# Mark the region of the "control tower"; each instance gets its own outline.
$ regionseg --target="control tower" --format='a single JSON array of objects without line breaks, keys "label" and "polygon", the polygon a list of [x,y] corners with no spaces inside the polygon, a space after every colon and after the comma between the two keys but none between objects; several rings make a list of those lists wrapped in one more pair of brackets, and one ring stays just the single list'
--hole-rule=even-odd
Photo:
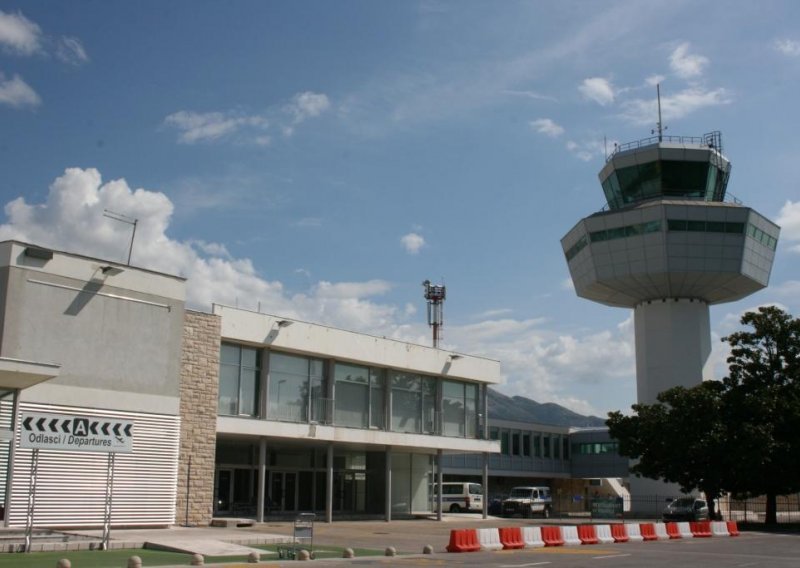
[{"label": "control tower", "polygon": [[577,296],[607,305],[634,309],[637,388],[637,401],[652,404],[660,392],[675,386],[693,387],[712,375],[706,366],[711,350],[709,306],[739,300],[767,286],[779,235],[779,226],[735,199],[726,199],[726,190],[732,166],[723,153],[721,133],[713,132],[700,137],[664,136],[659,122],[656,137],[617,146],[598,175],[608,206],[578,222],[561,240]]}]

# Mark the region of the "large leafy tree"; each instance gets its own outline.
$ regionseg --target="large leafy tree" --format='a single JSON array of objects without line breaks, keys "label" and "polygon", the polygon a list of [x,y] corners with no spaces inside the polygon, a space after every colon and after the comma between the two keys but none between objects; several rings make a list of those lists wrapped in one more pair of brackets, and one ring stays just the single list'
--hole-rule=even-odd
[{"label": "large leafy tree", "polygon": [[610,413],[607,423],[612,437],[618,440],[621,454],[637,460],[630,470],[635,474],[679,484],[682,490],[688,493],[698,488],[706,494],[713,516],[714,500],[726,489],[725,474],[731,454],[728,447],[723,398],[724,384],[710,380],[692,388],[676,387],[659,394],[657,404],[637,404],[633,406],[634,414],[627,417],[618,411]]},{"label": "large leafy tree", "polygon": [[800,490],[800,320],[774,306],[767,306],[745,314],[740,321],[747,328],[722,339],[730,344],[729,375],[724,379],[730,444],[738,459],[731,471],[730,490],[755,495],[767,495],[766,523],[776,523],[776,496]]},{"label": "large leafy tree", "polygon": [[767,523],[776,523],[776,496],[800,490],[800,321],[777,307],[769,306],[745,314],[740,320],[745,329],[722,339],[730,344],[729,375],[722,381],[708,381],[690,389],[677,387],[661,393],[655,405],[633,405],[634,415],[626,416],[619,412],[611,412],[607,422],[611,436],[619,441],[621,454],[639,461],[631,469],[636,474],[678,483],[685,492],[700,488],[711,503],[723,491],[767,496]]}]

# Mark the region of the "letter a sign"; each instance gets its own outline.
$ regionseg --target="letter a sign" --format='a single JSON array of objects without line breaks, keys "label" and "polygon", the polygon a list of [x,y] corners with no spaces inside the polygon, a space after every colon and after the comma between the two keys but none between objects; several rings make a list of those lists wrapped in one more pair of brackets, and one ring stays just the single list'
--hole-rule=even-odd
[{"label": "letter a sign", "polygon": [[76,436],[87,436],[89,433],[89,421],[86,419],[77,418],[73,420],[73,431],[72,433]]}]

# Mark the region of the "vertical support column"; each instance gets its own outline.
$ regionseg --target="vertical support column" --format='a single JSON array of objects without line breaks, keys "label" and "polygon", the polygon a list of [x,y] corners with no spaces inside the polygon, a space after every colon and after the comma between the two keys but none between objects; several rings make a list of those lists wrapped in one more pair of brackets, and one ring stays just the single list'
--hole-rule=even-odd
[{"label": "vertical support column", "polygon": [[260,439],[259,455],[258,470],[257,501],[256,505],[257,509],[256,520],[260,523],[264,523],[264,510],[266,490],[267,445],[266,438],[262,437]]},{"label": "vertical support column", "polygon": [[443,508],[443,477],[442,464],[443,450],[439,449],[437,452],[436,462],[437,484],[438,489],[437,494],[437,520],[442,522]]},{"label": "vertical support column", "polygon": [[108,453],[107,470],[106,497],[105,502],[104,525],[102,541],[102,550],[109,550],[112,502],[113,498],[113,483],[115,459],[115,452]]},{"label": "vertical support column", "polygon": [[385,518],[386,522],[390,522],[392,517],[391,515],[392,497],[392,466],[391,447],[387,447],[386,451],[385,468]]},{"label": "vertical support column", "polygon": [[488,517],[489,495],[489,488],[488,484],[489,474],[489,456],[488,452],[483,452],[483,473],[482,478],[483,494],[483,507],[482,516],[484,520]]},{"label": "vertical support column", "polygon": [[20,391],[15,389],[13,395],[11,430],[11,435],[9,443],[9,453],[6,468],[6,485],[3,497],[3,503],[5,515],[3,526],[9,527],[10,507],[12,497],[12,493],[14,466],[16,459],[16,442],[17,420],[19,416],[19,397]]},{"label": "vertical support column", "polygon": [[39,449],[35,447],[32,451],[31,462],[31,469],[29,487],[27,514],[26,524],[25,553],[31,553],[31,546],[33,525],[35,504],[36,486],[38,470],[38,465]]},{"label": "vertical support column", "polygon": [[327,453],[326,490],[326,523],[332,523],[333,507],[333,473],[334,453],[333,444],[332,442],[328,444]]}]

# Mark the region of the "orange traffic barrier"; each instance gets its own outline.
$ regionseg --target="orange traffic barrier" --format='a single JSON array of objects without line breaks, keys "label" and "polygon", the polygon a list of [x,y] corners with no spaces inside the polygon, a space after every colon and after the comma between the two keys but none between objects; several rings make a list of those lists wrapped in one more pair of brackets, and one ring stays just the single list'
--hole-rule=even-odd
[{"label": "orange traffic barrier", "polygon": [[666,525],[666,530],[668,535],[670,539],[678,539],[682,538],[681,535],[680,530],[677,523],[673,522],[667,522]]},{"label": "orange traffic barrier", "polygon": [[525,543],[522,537],[522,532],[520,527],[506,527],[499,529],[500,540],[504,549],[519,549],[525,547]]},{"label": "orange traffic barrier", "polygon": [[578,535],[582,544],[596,544],[599,542],[594,525],[586,525],[580,525],[577,527]]},{"label": "orange traffic barrier", "polygon": [[739,536],[740,534],[738,528],[737,522],[735,521],[727,521],[726,523],[730,536],[734,537],[735,536]]},{"label": "orange traffic barrier", "polygon": [[698,521],[696,522],[690,522],[690,528],[692,533],[695,538],[712,537],[710,521]]},{"label": "orange traffic barrier", "polygon": [[451,531],[450,538],[450,542],[446,548],[448,552],[471,552],[480,550],[480,545],[478,541],[477,534],[475,529],[456,529]]},{"label": "orange traffic barrier", "polygon": [[655,527],[653,523],[640,523],[640,531],[644,541],[648,541],[659,540],[655,532]]},{"label": "orange traffic barrier", "polygon": [[626,531],[625,525],[622,523],[616,523],[611,525],[611,533],[613,538],[615,542],[628,542],[629,538]]},{"label": "orange traffic barrier", "polygon": [[556,526],[543,526],[541,529],[541,535],[546,547],[547,546],[564,546],[564,541],[561,532],[560,527]]}]

